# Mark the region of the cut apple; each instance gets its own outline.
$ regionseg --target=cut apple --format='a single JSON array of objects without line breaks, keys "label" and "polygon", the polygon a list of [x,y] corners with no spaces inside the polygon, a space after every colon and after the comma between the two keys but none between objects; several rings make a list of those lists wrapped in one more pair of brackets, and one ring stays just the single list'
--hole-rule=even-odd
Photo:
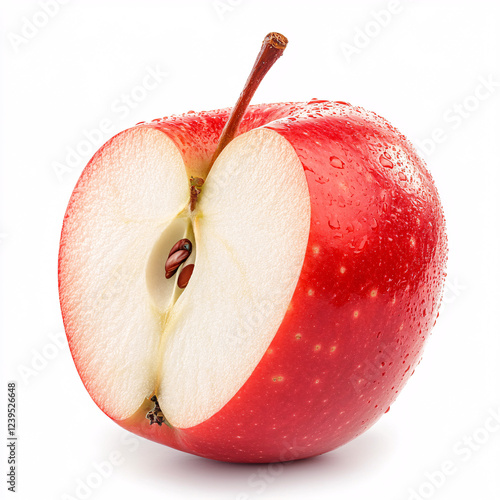
[{"label": "cut apple", "polygon": [[[182,233],[186,227],[173,223],[188,201],[188,181],[181,156],[175,146],[159,130],[133,129],[118,135],[92,159],[91,165],[82,176],[72,197],[65,219],[60,251],[61,301],[65,314],[65,327],[74,334],[68,339],[76,364],[88,390],[99,406],[111,417],[120,418],[133,412],[153,390],[157,374],[152,368],[155,364],[162,327],[160,314],[154,314],[160,297],[155,297],[149,285],[148,264],[154,257],[154,247],[166,227],[172,225],[172,240]],[[168,280],[167,285],[172,293],[174,285]]]},{"label": "cut apple", "polygon": [[70,199],[62,231],[59,261],[59,290],[64,323],[74,361],[85,386],[97,405],[121,426],[141,436],[196,455],[231,462],[273,462],[305,458],[333,450],[364,432],[383,415],[413,373],[437,316],[442,295],[447,253],[445,221],[437,190],[427,169],[407,139],[380,116],[349,104],[314,99],[308,102],[247,106],[258,82],[287,45],[283,35],[270,34],[265,40],[249,80],[233,111],[223,110],[187,114],[142,123],[116,136],[103,146],[86,167]]},{"label": "cut apple", "polygon": [[[310,207],[307,184],[301,163],[292,147],[282,136],[270,130],[261,129],[249,132],[235,139],[218,158],[209,175],[197,210],[193,213],[194,247],[197,253],[195,269],[188,286],[173,307],[165,326],[164,348],[160,349],[161,371],[158,397],[165,416],[174,425],[181,428],[193,426],[207,419],[223,407],[236,393],[251,374],[271,342],[285,314],[295,288],[304,258],[309,233]],[[266,322],[256,328],[248,328],[249,318],[265,309]],[[210,195],[211,184],[225,187],[216,197]],[[280,168],[268,168],[277,164]]]},{"label": "cut apple", "polygon": [[[149,128],[138,128],[120,134],[94,158],[89,177],[82,179],[72,201],[65,228],[68,235],[61,250],[61,269],[66,281],[71,282],[71,295],[62,294],[61,299],[71,312],[66,318],[66,327],[72,332],[71,347],[81,374],[98,405],[113,419],[126,419],[136,412],[146,398],[155,392],[167,421],[180,428],[193,426],[211,417],[233,397],[253,371],[271,342],[285,314],[298,280],[309,234],[310,204],[306,179],[300,160],[288,141],[274,131],[263,129],[253,130],[235,139],[218,158],[203,188],[204,195],[193,213],[188,208],[189,182],[180,153],[163,132]],[[186,265],[193,261],[195,268],[188,287],[181,292],[174,280],[165,279],[165,260],[176,241],[186,236],[193,242],[193,252]],[[78,257],[66,250],[99,241],[90,253],[79,252]],[[265,314],[265,322],[253,329],[249,323],[256,314]]]}]

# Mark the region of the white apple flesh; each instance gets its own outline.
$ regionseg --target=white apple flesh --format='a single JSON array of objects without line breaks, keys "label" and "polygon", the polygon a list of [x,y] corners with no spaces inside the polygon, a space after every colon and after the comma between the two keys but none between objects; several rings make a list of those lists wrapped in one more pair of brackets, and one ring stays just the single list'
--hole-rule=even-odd
[{"label": "white apple flesh", "polygon": [[[75,360],[99,406],[111,417],[118,420],[127,418],[140,407],[147,396],[157,390],[160,405],[167,420],[176,427],[189,427],[206,420],[226,404],[249,377],[270,343],[288,307],[299,276],[309,233],[310,209],[306,179],[299,160],[288,142],[275,132],[263,129],[252,131],[234,140],[222,153],[205,184],[202,196],[194,212],[189,211],[189,185],[181,155],[163,132],[150,128],[136,128],[119,135],[93,163],[93,174],[72,204],[70,212],[79,215],[67,219],[64,232],[70,235],[63,248],[82,248],[88,241],[95,251],[80,251],[78,256],[61,253],[65,279],[71,280],[71,295],[62,294],[62,299],[72,312],[66,318],[66,328],[79,333],[71,337],[71,349],[77,356]],[[191,238],[194,250],[186,264],[196,261],[196,266],[188,286],[183,292],[176,285],[176,279],[165,280],[165,262],[171,247],[181,238]],[[255,332],[243,327],[262,306],[269,308],[267,320]]]},{"label": "white apple flesh", "polygon": [[[63,316],[73,358],[86,388],[100,408],[121,425],[147,437],[196,454],[222,460],[256,462],[285,460],[323,453],[346,442],[373,424],[389,406],[419,361],[423,344],[436,318],[443,282],[446,247],[442,210],[432,179],[404,137],[378,116],[344,104],[316,101],[250,107],[237,136],[224,150],[209,172],[194,212],[190,210],[189,177],[204,176],[229,111],[186,115],[139,125],[116,136],[97,153],[86,168],[72,196],[65,219],[60,248],[60,291]],[[196,263],[187,288],[176,287],[178,274],[166,281],[164,263],[175,241],[188,237],[193,243],[193,252],[185,264]],[[151,395],[156,393],[162,413],[172,427],[151,425],[145,417]],[[376,371],[366,380],[367,365],[377,362]]]},{"label": "white apple flesh", "polygon": [[62,230],[59,263],[59,282],[62,313],[72,355],[85,387],[99,407],[120,425],[140,435],[178,449],[209,458],[237,462],[272,462],[303,458],[330,451],[365,431],[384,413],[413,372],[437,315],[442,292],[447,249],[444,218],[437,191],[425,166],[406,139],[381,117],[343,102],[315,101],[246,107],[260,81],[286,46],[286,38],[273,32],[266,37],[247,84],[231,114],[226,110],[185,115],[146,122],[117,135],[102,147],[86,167],[71,198]]}]

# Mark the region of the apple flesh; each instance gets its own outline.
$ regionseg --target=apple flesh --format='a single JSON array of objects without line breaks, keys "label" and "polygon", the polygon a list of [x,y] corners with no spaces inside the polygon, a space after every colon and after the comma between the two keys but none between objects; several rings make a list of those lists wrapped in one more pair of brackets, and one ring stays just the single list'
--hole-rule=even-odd
[{"label": "apple flesh", "polygon": [[[230,110],[194,113],[142,123],[115,136],[99,150],[84,170],[69,203],[61,237],[59,275],[61,309],[72,355],[82,380],[97,405],[119,425],[142,436],[183,451],[218,460],[236,462],[276,462],[315,456],[341,446],[369,428],[388,408],[412,374],[436,318],[442,293],[447,249],[444,218],[437,190],[423,163],[405,137],[380,116],[345,103],[313,100],[307,103],[269,104],[249,107],[233,141],[221,153],[208,174],[211,159]],[[195,264],[188,286],[179,289],[177,282],[182,266],[173,278],[165,279],[165,261],[173,245],[183,237],[192,241],[193,251],[183,266]],[[205,180],[194,208],[190,203],[190,177]],[[154,410],[152,394],[167,423],[153,426],[145,415]]]}]

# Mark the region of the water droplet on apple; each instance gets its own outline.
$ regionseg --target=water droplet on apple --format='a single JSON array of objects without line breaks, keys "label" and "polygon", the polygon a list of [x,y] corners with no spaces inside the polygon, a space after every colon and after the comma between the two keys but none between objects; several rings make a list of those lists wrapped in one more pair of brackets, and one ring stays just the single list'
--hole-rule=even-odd
[{"label": "water droplet on apple", "polygon": [[368,238],[365,234],[362,239],[358,247],[360,249],[358,250],[363,250],[363,249],[365,246]]},{"label": "water droplet on apple", "polygon": [[386,153],[385,153],[381,155],[380,156],[379,160],[382,166],[386,168],[393,168],[393,164],[391,160],[389,159],[389,155]]},{"label": "water droplet on apple", "polygon": [[312,98],[307,104],[313,104],[326,103],[331,102],[328,100],[321,100],[316,98]]},{"label": "water droplet on apple", "polygon": [[344,167],[344,163],[342,160],[335,156],[331,156],[329,160],[332,167],[339,169],[343,169]]},{"label": "water droplet on apple", "polygon": [[329,182],[329,178],[327,177],[320,176],[320,177],[316,179],[316,182],[320,184],[327,184],[325,183]]},{"label": "water droplet on apple", "polygon": [[334,216],[333,220],[328,220],[328,224],[331,229],[339,229],[340,227],[340,221],[339,223],[338,217]]}]

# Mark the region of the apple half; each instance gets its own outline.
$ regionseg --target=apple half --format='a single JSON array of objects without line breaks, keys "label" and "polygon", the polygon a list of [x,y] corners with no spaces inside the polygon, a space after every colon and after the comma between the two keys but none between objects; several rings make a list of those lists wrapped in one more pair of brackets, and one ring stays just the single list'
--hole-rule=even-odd
[{"label": "apple half", "polygon": [[[437,317],[442,292],[447,248],[443,212],[434,184],[423,163],[405,137],[379,116],[345,103],[313,100],[307,103],[269,104],[249,107],[236,135],[207,171],[230,110],[194,113],[142,123],[115,136],[97,152],[85,169],[71,197],[63,225],[59,261],[60,300],[69,345],[81,379],[96,404],[118,424],[142,436],[186,452],[218,460],[238,462],[270,462],[292,460],[324,453],[344,444],[371,426],[389,407],[418,364],[424,344]],[[192,242],[192,253],[171,279],[165,279],[165,262],[173,245],[184,237]],[[191,204],[190,182],[194,177],[205,180],[195,206]],[[194,264],[194,270],[185,289],[177,286],[182,267]],[[145,417],[155,411],[165,418],[158,424]]]}]

